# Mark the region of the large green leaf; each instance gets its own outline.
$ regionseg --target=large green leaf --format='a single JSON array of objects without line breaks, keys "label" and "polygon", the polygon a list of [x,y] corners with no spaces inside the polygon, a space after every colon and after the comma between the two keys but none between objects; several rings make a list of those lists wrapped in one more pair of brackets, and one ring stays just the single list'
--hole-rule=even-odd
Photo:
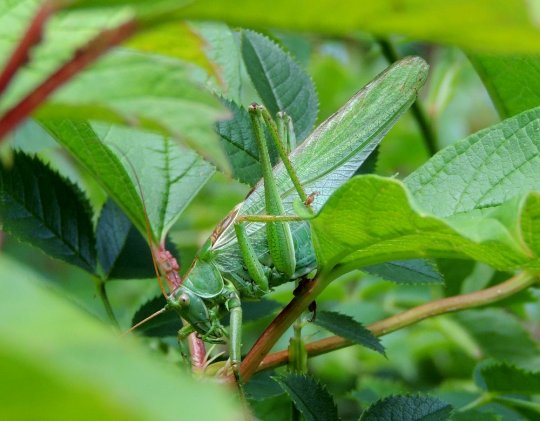
[{"label": "large green leaf", "polygon": [[[156,362],[155,355],[149,355],[147,349],[132,338],[120,336],[38,283],[40,279],[38,275],[22,268],[18,262],[0,254],[0,318],[11,322],[0,324],[0,368],[2,372],[0,419],[13,419],[146,420],[177,420],[179,416],[186,419],[241,419],[241,412],[233,406],[234,399],[227,395],[225,389],[209,383],[199,384],[189,378],[174,364]],[[14,282],[5,282],[8,278]]]},{"label": "large green leaf", "polygon": [[213,167],[193,152],[174,143],[168,138],[119,126],[111,126],[103,124],[91,124],[70,120],[58,120],[42,119],[41,124],[85,166],[102,185],[140,231],[146,236],[146,225],[143,206],[140,195],[141,189],[154,240],[161,241],[171,226],[194,196],[214,172]]},{"label": "large green leaf", "polygon": [[0,222],[6,232],[39,248],[51,256],[76,265],[92,273],[96,271],[95,239],[93,232],[91,211],[88,201],[78,187],[65,179],[37,159],[16,152],[11,167],[0,163]]},{"label": "large green leaf", "polygon": [[276,44],[264,36],[252,31],[242,31],[242,54],[246,68],[264,104],[274,116],[279,111],[285,111],[292,118],[296,135],[298,141],[302,141],[310,132],[316,120],[318,111],[318,100],[313,83],[307,73],[285,52]]},{"label": "large green leaf", "polygon": [[428,256],[439,257],[467,257],[484,262],[501,269],[510,269],[528,265],[539,267],[538,258],[521,239],[539,222],[537,218],[526,226],[520,226],[521,214],[534,213],[538,205],[534,199],[537,194],[531,194],[530,199],[513,200],[483,213],[473,213],[452,218],[444,219],[427,214],[420,210],[402,183],[394,179],[387,179],[371,175],[353,178],[333,194],[312,223],[319,263],[329,269],[340,262],[347,263],[353,268],[391,260]]},{"label": "large green leaf", "polygon": [[404,396],[391,396],[376,402],[363,412],[359,421],[370,421],[391,420],[398,419],[404,421],[414,421],[418,420],[431,421],[444,421],[449,419],[452,412],[452,406],[438,399],[432,397],[416,395],[406,395]]},{"label": "large green leaf", "polygon": [[439,216],[444,217],[463,212],[497,206],[512,197],[535,190],[540,192],[540,107],[520,114],[454,143],[438,153],[404,181],[420,207],[424,210]]},{"label": "large green leaf", "polygon": [[202,0],[191,4],[181,12],[182,16],[192,18],[224,20],[233,24],[249,27],[275,27],[287,29],[349,36],[352,31],[361,30],[378,35],[402,34],[410,38],[461,46],[470,50],[531,53],[540,51],[540,32],[535,22],[534,5],[518,0],[495,0],[487,3],[483,0],[457,0],[450,2],[442,0],[401,0],[398,5],[390,0],[367,3],[359,7],[357,2],[348,0],[337,2],[329,0],[314,2],[292,2],[284,0],[277,0],[270,2],[255,2],[247,0],[236,1],[233,8],[227,0]]},{"label": "large green leaf", "polygon": [[[103,57],[56,92],[36,113],[40,118],[58,117],[101,120],[150,128],[180,140],[223,167],[227,166],[222,150],[218,147],[218,140],[212,129],[214,121],[226,113],[218,100],[202,86],[202,71],[197,67],[177,59],[132,51],[116,49]],[[120,9],[105,12],[100,10],[66,12],[53,19],[47,27],[45,41],[33,50],[31,64],[19,72],[0,102],[0,111],[5,112],[42,82],[63,63],[69,60],[78,49],[104,29],[121,23],[131,15]],[[35,0],[24,0],[18,4],[0,10],[0,57],[6,61],[27,25],[35,7]]]},{"label": "large green leaf", "polygon": [[307,421],[329,421],[338,420],[337,408],[332,396],[329,393],[317,380],[308,375],[290,373],[284,376],[274,377],[274,378],[291,398],[296,408],[300,411]]},{"label": "large green leaf", "polygon": [[469,57],[474,65],[489,93],[501,117],[506,118],[535,107],[540,106],[540,56],[524,56],[470,55]]},{"label": "large green leaf", "polygon": [[102,59],[59,91],[37,112],[41,118],[62,117],[99,120],[138,126],[151,129],[181,140],[203,156],[212,160],[223,167],[227,165],[213,128],[213,123],[225,114],[217,99],[204,89],[196,84],[190,70],[180,61],[159,56],[127,51],[115,51]]}]

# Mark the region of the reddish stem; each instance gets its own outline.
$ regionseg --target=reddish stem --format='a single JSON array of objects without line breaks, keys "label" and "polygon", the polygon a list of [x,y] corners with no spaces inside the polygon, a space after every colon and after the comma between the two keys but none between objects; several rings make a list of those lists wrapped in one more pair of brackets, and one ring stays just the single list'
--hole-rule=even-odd
[{"label": "reddish stem", "polygon": [[0,93],[4,92],[7,87],[19,68],[26,64],[29,59],[29,52],[32,47],[41,41],[44,27],[49,18],[59,7],[59,2],[52,0],[44,2],[31,22],[27,30],[7,62],[0,76]]},{"label": "reddish stem", "polygon": [[196,333],[189,334],[188,340],[191,357],[192,370],[195,372],[201,372],[204,370],[206,361],[206,351],[204,342],[198,337]]},{"label": "reddish stem", "polygon": [[72,58],[53,73],[40,85],[0,118],[0,143],[4,140],[6,135],[25,119],[40,105],[47,99],[49,95],[98,58],[112,47],[119,44],[133,34],[137,28],[137,24],[135,20],[130,20],[114,28],[105,30],[97,35],[97,36],[76,52]]},{"label": "reddish stem", "polygon": [[[490,304],[501,300],[519,292],[538,282],[538,277],[527,272],[523,272],[505,281],[487,289],[465,294],[436,300],[413,308],[371,324],[367,328],[376,336],[382,336],[431,317]],[[310,343],[305,346],[308,355],[312,357],[350,346],[356,344],[340,336],[332,336],[327,338]],[[284,350],[267,355],[256,370],[261,371],[284,365],[288,362],[288,351]]]},{"label": "reddish stem", "polygon": [[305,288],[290,302],[263,332],[246,356],[241,365],[241,378],[245,383],[256,371],[263,359],[270,351],[277,341],[302,313],[322,290],[326,287],[328,281],[321,277],[311,282],[307,283]]}]

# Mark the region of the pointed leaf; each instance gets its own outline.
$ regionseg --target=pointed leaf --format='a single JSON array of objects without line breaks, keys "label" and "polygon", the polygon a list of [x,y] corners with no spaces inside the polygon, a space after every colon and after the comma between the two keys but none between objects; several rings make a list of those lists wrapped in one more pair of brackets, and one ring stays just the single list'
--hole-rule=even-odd
[{"label": "pointed leaf", "polygon": [[490,392],[514,394],[540,394],[540,372],[527,371],[518,367],[505,363],[489,362],[480,365],[477,369],[477,382],[479,386]]},{"label": "pointed leaf", "polygon": [[532,108],[540,106],[540,58],[536,56],[524,56],[514,55],[510,56],[490,55],[469,55],[470,58],[488,91],[501,117],[507,118]]},{"label": "pointed leaf", "polygon": [[401,421],[444,421],[449,419],[453,409],[452,406],[438,399],[432,397],[416,395],[394,396],[386,398],[375,403],[363,412],[359,421],[388,421],[398,419]]},{"label": "pointed leaf", "polygon": [[318,100],[313,83],[305,71],[286,53],[274,42],[262,35],[252,31],[244,30],[242,34],[242,55],[248,72],[264,104],[274,116],[279,111],[284,111],[292,117],[296,135],[299,142],[307,136],[313,127],[318,114]]},{"label": "pointed leaf", "polygon": [[232,118],[226,120],[222,120],[216,123],[216,130],[220,137],[225,152],[230,162],[234,177],[241,182],[252,186],[262,178],[262,172],[259,157],[259,152],[256,139],[255,139],[250,118],[247,111],[242,107],[231,101],[224,100],[224,103],[231,112]]},{"label": "pointed leaf", "polygon": [[424,210],[439,216],[444,217],[463,212],[497,206],[511,198],[535,190],[540,192],[540,107],[524,112],[454,143],[438,153],[404,181],[420,207]]},{"label": "pointed leaf", "polygon": [[12,167],[0,166],[0,221],[5,231],[21,240],[32,244],[51,256],[76,265],[92,273],[96,271],[95,241],[92,224],[92,217],[89,202],[78,187],[64,178],[37,159],[21,153],[15,153]]},{"label": "pointed leaf", "polygon": [[371,349],[385,356],[385,350],[380,341],[372,332],[367,329],[360,323],[353,319],[352,317],[335,312],[325,311],[321,311],[317,313],[314,323],[324,328],[337,335],[347,339],[355,343]]},{"label": "pointed leaf", "polygon": [[273,377],[283,389],[289,395],[297,409],[300,411],[307,421],[325,421],[338,420],[337,408],[333,398],[329,393],[326,388],[315,379],[308,375],[290,373],[283,376]]},{"label": "pointed leaf", "polygon": [[41,124],[89,170],[121,208],[138,229],[146,238],[146,225],[143,204],[140,195],[139,182],[144,196],[144,203],[155,242],[160,242],[181,213],[214,172],[214,168],[193,152],[176,144],[167,138],[129,128],[99,124],[92,124],[68,120],[42,120]]},{"label": "pointed leaf", "polygon": [[432,261],[421,259],[415,259],[411,260],[395,261],[365,267],[363,270],[374,275],[381,277],[382,279],[399,283],[414,284],[440,284],[444,283],[444,278],[438,270],[436,264]]}]

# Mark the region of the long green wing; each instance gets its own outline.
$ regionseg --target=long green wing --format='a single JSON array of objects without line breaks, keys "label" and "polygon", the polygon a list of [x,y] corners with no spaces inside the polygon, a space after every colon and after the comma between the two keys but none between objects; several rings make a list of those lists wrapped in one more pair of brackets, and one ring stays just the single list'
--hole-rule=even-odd
[{"label": "long green wing", "polygon": [[[312,207],[317,211],[335,190],[349,179],[374,149],[397,120],[415,100],[418,91],[427,78],[428,66],[424,60],[418,57],[407,57],[391,66],[349,100],[342,108],[324,122],[296,149],[291,154],[291,161],[307,193],[318,192]],[[217,263],[225,273],[238,270],[242,261],[232,224],[222,232],[213,245]],[[314,256],[306,239],[310,237],[308,223],[293,223],[292,228],[296,243],[300,249],[297,250],[297,272],[314,264]],[[286,214],[294,214],[292,207],[297,195],[282,163],[278,163],[273,171]],[[264,185],[261,179],[240,207],[238,215],[251,215],[264,214]],[[262,257],[268,252],[264,236],[264,223],[248,223],[245,228],[258,253]]]}]

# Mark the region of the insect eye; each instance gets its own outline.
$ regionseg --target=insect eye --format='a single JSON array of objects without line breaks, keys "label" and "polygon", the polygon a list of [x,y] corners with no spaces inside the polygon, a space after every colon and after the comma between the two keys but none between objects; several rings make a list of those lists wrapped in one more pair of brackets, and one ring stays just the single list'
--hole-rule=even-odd
[{"label": "insect eye", "polygon": [[188,306],[190,302],[190,297],[186,294],[184,293],[180,295],[178,299],[178,303],[182,306]]}]

